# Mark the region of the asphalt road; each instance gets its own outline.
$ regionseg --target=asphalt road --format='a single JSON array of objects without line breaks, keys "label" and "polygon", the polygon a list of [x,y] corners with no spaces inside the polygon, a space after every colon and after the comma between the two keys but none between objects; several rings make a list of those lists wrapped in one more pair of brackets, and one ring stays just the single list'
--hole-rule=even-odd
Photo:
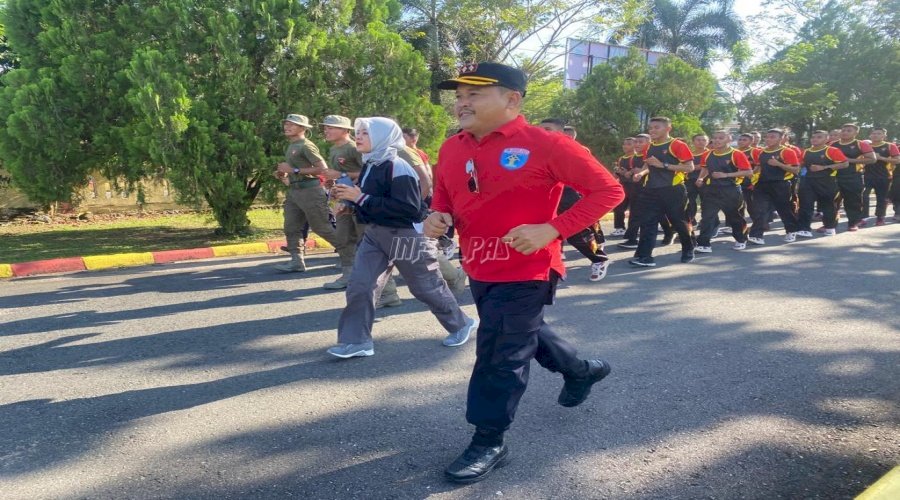
[{"label": "asphalt road", "polygon": [[[629,269],[626,251],[614,250],[610,275],[600,283],[587,282],[588,262],[568,248],[570,275],[547,319],[576,343],[585,356],[602,356],[614,369],[583,406],[569,410],[555,404],[561,378],[536,367],[509,438],[513,461],[484,482],[464,487],[445,483],[440,472],[467,444],[472,429],[464,421],[464,395],[474,355],[474,342],[455,349],[440,346],[444,334],[430,313],[401,286],[404,306],[379,313],[375,357],[342,361],[326,356],[345,297],[320,288],[335,275],[333,254],[311,257],[312,271],[300,276],[274,273],[278,257],[239,258],[5,281],[0,284],[0,493],[4,499],[67,498],[435,498],[439,499],[750,498],[851,498],[900,461],[900,223],[786,245],[772,232],[769,246],[734,253],[727,238],[714,239],[714,252],[684,266],[672,246],[660,251],[656,270]],[[468,291],[463,306],[475,314]]]}]

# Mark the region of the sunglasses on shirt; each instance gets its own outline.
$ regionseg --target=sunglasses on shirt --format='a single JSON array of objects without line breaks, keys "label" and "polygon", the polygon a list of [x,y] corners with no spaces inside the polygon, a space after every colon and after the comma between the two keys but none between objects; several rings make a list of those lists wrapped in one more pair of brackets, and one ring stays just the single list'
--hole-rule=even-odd
[{"label": "sunglasses on shirt", "polygon": [[468,190],[472,193],[479,193],[479,186],[477,176],[477,171],[475,167],[474,159],[469,159],[466,163],[466,172],[469,176],[468,183]]}]

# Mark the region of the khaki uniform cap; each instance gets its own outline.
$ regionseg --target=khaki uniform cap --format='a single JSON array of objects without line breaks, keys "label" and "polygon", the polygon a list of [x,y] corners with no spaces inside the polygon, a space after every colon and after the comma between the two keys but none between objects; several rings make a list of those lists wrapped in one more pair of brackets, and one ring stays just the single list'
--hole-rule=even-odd
[{"label": "khaki uniform cap", "polygon": [[353,130],[354,128],[349,118],[343,116],[337,115],[327,115],[323,120],[321,124],[322,126],[326,126],[345,129],[349,130]]},{"label": "khaki uniform cap", "polygon": [[306,116],[297,114],[288,114],[286,118],[282,122],[290,122],[303,127],[308,128],[312,128],[312,126],[309,122],[308,118]]}]

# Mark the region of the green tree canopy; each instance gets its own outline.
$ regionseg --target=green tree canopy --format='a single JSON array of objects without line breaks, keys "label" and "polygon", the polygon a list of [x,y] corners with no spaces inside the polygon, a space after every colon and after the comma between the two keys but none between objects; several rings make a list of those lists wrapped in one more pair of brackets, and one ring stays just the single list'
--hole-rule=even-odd
[{"label": "green tree canopy", "polygon": [[626,26],[617,30],[612,37],[612,41],[649,49],[661,50],[678,56],[696,66],[706,68],[711,64],[716,50],[731,51],[735,44],[741,41],[744,35],[743,23],[734,11],[734,0],[652,0],[649,4],[644,22],[640,24],[633,30]]},{"label": "green tree canopy", "polygon": [[11,0],[3,12],[11,44],[21,59],[21,67],[6,74],[0,118],[7,126],[0,131],[0,157],[7,161],[16,184],[37,202],[65,201],[93,169],[132,182],[151,175],[168,177],[183,202],[208,204],[224,232],[237,233],[248,229],[246,211],[260,194],[270,198],[282,187],[270,175],[285,150],[280,121],[287,112],[303,113],[315,121],[327,114],[341,113],[351,117],[386,114],[422,131],[422,144],[433,151],[443,137],[449,119],[444,112],[427,101],[429,77],[422,57],[383,23],[399,13],[399,5],[389,0],[299,3],[292,0],[165,0],[138,8],[131,2],[107,2],[100,6],[88,1]]},{"label": "green tree canopy", "polygon": [[700,116],[712,107],[715,101],[715,78],[708,71],[696,68],[676,57],[663,57],[656,67],[650,66],[637,49],[632,49],[628,55],[594,67],[591,73],[576,90],[565,92],[553,107],[556,114],[566,117],[579,128],[579,139],[606,161],[619,156],[622,139],[645,130],[650,117],[660,115],[669,116],[673,121],[673,135],[687,137],[702,130]]},{"label": "green tree canopy", "polygon": [[771,60],[756,66],[747,72],[746,79],[761,86],[761,91],[745,95],[741,103],[743,119],[747,127],[788,126],[803,136],[818,128],[834,128],[846,122],[857,122],[862,126],[883,126],[895,132],[900,128],[900,86],[900,43],[885,31],[873,29],[842,2],[831,1],[818,11],[818,15],[804,24],[799,32],[797,41],[777,53]]}]

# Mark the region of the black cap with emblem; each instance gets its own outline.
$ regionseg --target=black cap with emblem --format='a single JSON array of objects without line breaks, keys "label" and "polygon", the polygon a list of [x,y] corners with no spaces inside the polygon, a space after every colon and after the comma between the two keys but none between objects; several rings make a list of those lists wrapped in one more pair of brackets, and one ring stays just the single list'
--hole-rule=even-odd
[{"label": "black cap with emblem", "polygon": [[443,90],[455,90],[459,84],[479,86],[500,86],[520,92],[524,96],[526,92],[527,80],[525,73],[516,68],[498,63],[488,62],[483,62],[476,64],[465,64],[459,68],[459,76],[439,83],[436,88]]}]

